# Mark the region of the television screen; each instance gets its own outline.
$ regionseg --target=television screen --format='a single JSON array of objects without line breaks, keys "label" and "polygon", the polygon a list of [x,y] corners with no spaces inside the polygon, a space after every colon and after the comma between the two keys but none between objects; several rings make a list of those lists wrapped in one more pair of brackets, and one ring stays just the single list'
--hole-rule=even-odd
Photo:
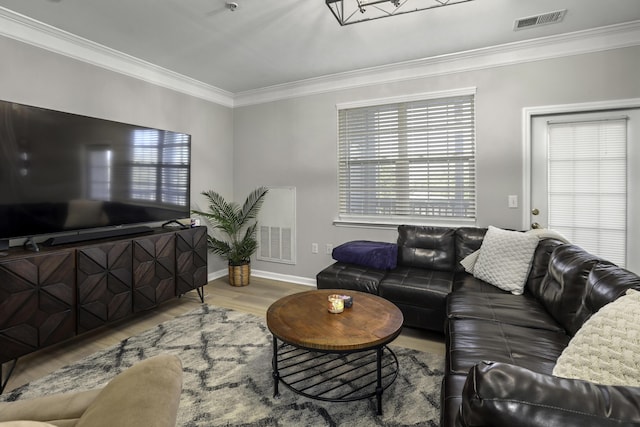
[{"label": "television screen", "polygon": [[69,231],[173,220],[189,217],[190,173],[190,135],[94,118],[8,102],[0,100],[0,238],[28,237]]}]

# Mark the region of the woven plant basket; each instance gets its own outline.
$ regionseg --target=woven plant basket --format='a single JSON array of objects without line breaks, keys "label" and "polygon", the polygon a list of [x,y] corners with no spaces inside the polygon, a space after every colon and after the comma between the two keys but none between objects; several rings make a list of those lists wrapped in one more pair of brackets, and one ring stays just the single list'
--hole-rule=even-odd
[{"label": "woven plant basket", "polygon": [[248,262],[247,264],[237,265],[228,265],[229,281],[230,285],[238,287],[243,286],[249,285],[250,281],[250,265]]}]

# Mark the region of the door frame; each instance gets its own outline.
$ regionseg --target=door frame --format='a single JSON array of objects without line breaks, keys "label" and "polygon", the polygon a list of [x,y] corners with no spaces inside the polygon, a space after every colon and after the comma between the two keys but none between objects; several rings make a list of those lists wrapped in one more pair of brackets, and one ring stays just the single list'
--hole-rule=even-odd
[{"label": "door frame", "polygon": [[528,107],[524,107],[522,113],[522,136],[523,146],[522,169],[523,173],[522,180],[523,184],[522,191],[523,196],[521,204],[522,208],[522,219],[521,226],[522,230],[530,228],[531,194],[531,146],[532,142],[531,137],[531,121],[534,116],[560,114],[582,113],[621,109],[640,108],[640,98],[625,99],[568,104]]}]

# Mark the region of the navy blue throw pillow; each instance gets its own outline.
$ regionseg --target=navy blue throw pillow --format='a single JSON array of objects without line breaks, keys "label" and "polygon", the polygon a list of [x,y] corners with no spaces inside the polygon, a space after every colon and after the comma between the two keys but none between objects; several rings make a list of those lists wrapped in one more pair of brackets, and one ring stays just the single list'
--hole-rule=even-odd
[{"label": "navy blue throw pillow", "polygon": [[361,240],[347,242],[338,246],[333,249],[332,256],[336,261],[360,265],[372,268],[381,269],[395,269],[397,265],[398,246],[394,243],[367,241]]}]

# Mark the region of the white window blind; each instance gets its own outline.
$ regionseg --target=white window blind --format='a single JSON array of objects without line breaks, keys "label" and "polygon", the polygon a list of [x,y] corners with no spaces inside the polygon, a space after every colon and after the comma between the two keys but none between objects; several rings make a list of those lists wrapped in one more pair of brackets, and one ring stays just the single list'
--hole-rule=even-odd
[{"label": "white window blind", "polygon": [[476,212],[475,167],[475,96],[465,95],[338,110],[339,133],[339,217],[343,220],[367,219],[372,222],[393,219],[418,219],[475,220]]},{"label": "white window blind", "polygon": [[593,253],[624,267],[626,258],[627,196],[627,126],[626,119],[563,123],[549,123],[548,130],[548,167],[549,227],[562,233],[572,242]]}]

